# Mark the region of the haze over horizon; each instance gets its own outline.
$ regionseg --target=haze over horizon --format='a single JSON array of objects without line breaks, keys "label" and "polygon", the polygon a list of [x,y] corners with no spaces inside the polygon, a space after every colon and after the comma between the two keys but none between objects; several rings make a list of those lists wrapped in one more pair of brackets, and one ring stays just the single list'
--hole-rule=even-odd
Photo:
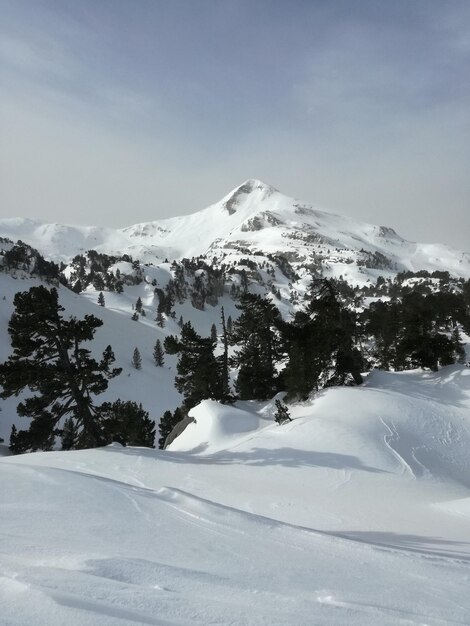
[{"label": "haze over horizon", "polygon": [[214,203],[246,179],[259,178],[285,194],[362,221],[391,226],[408,240],[439,241],[467,251],[470,228],[470,81],[470,2],[426,0],[384,2],[340,0],[284,3],[279,1],[188,2],[84,0],[0,0],[3,21],[0,27],[0,217],[29,217],[46,221],[116,227],[190,213]]}]

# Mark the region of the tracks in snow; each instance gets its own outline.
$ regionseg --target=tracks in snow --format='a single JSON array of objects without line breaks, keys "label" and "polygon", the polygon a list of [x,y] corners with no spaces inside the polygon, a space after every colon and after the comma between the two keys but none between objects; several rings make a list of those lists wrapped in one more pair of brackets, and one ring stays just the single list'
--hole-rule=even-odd
[{"label": "tracks in snow", "polygon": [[401,437],[393,421],[394,420],[386,421],[380,416],[380,420],[388,432],[384,436],[384,443],[398,462],[402,469],[403,474],[408,473],[414,479],[425,477],[429,477],[431,473],[428,468],[419,461],[416,456],[416,451],[424,447],[421,445],[414,445],[410,434],[408,432],[406,437]]}]

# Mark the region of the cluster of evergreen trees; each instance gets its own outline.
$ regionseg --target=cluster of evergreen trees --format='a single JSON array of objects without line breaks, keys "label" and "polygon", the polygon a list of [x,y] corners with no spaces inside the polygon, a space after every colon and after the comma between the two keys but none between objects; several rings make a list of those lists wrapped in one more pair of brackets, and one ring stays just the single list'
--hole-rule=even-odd
[{"label": "cluster of evergreen trees", "polygon": [[[174,425],[197,403],[208,398],[225,402],[235,400],[228,383],[230,368],[237,372],[235,383],[236,397],[245,400],[267,400],[280,391],[287,391],[287,399],[306,399],[311,392],[327,386],[362,383],[361,373],[375,366],[397,370],[421,367],[433,369],[462,360],[463,352],[459,328],[470,332],[470,308],[464,293],[405,293],[401,299],[387,302],[379,301],[372,303],[368,309],[359,310],[354,305],[354,290],[337,288],[342,283],[319,278],[313,281],[311,290],[303,310],[297,312],[292,321],[284,321],[275,305],[267,298],[249,293],[241,295],[238,306],[240,314],[228,333],[223,315],[221,340],[224,355],[215,357],[217,335],[212,328],[210,337],[201,337],[188,322],[183,325],[180,337],[168,337],[164,344],[166,352],[179,355],[175,385],[183,395],[183,404],[176,414],[166,413],[160,429],[160,447]],[[232,357],[228,357],[228,347],[232,346]]]},{"label": "cluster of evergreen trees", "polygon": [[[62,281],[74,291],[79,293],[91,285],[98,291],[114,291],[121,294],[125,284],[132,285],[139,284],[143,281],[142,269],[138,260],[134,260],[127,254],[118,257],[98,252],[94,250],[89,250],[84,255],[80,254],[74,257],[69,267],[68,278],[62,273]],[[129,271],[125,275],[121,273],[119,269],[112,271],[111,267],[120,261],[129,264]]]},{"label": "cluster of evergreen trees", "polygon": [[462,360],[464,356],[460,335],[460,327],[466,332],[470,332],[470,318],[467,305],[463,294],[437,292],[428,295],[412,292],[405,293],[401,299],[387,302],[379,301],[375,302],[361,315],[362,331],[370,346],[369,353],[376,365],[383,369],[402,370],[421,366],[436,371],[439,365],[446,365]]},{"label": "cluster of evergreen trees", "polygon": [[[406,283],[410,280],[446,280],[446,276],[420,276],[399,276],[397,281],[378,281],[376,289],[396,290],[389,300],[376,300],[365,309],[357,292],[343,281],[315,279],[303,307],[288,321],[282,319],[278,309],[269,298],[247,292],[239,295],[239,316],[234,322],[222,312],[219,330],[213,324],[209,338],[201,336],[189,322],[180,321],[181,332],[155,344],[153,354],[155,366],[163,367],[165,353],[178,356],[175,387],[183,396],[183,404],[174,412],[167,411],[161,420],[159,446],[163,446],[174,425],[186,416],[190,409],[206,398],[229,403],[238,398],[245,400],[267,400],[280,391],[287,392],[287,400],[304,399],[313,391],[333,385],[361,384],[362,372],[374,367],[398,370],[420,367],[435,369],[462,359],[461,329],[470,334],[470,280],[442,290],[409,290]],[[34,287],[27,292],[16,294],[14,302],[16,308],[8,326],[14,352],[0,368],[1,397],[5,398],[29,389],[34,395],[19,403],[18,414],[32,418],[28,431],[12,431],[11,446],[14,451],[52,448],[57,437],[61,437],[64,449],[101,445],[114,440],[135,445],[154,445],[155,425],[140,405],[119,400],[97,406],[94,399],[108,387],[108,381],[121,372],[113,367],[114,355],[109,345],[99,361],[82,344],[92,340],[102,321],[90,314],[82,320],[63,318],[56,288]],[[161,315],[168,314],[179,292],[173,285],[173,296],[162,290],[159,307]],[[142,362],[139,350],[135,347],[131,365],[140,370]],[[200,267],[181,264],[183,270],[200,271]],[[277,405],[279,423],[287,417]],[[144,311],[139,297],[134,311]],[[231,373],[235,384],[230,384]]]},{"label": "cluster of evergreen trees", "polygon": [[65,280],[60,273],[64,266],[60,266],[53,262],[47,260],[35,249],[20,240],[14,244],[11,240],[4,238],[0,238],[0,271],[14,272],[19,271],[23,271],[30,275],[39,277],[48,282],[53,282],[57,283]]},{"label": "cluster of evergreen trees", "polygon": [[4,399],[28,389],[34,394],[18,404],[18,415],[31,418],[30,429],[17,431],[14,426],[11,435],[11,449],[17,453],[38,449],[47,450],[52,448],[57,437],[61,437],[64,449],[100,446],[115,440],[128,444],[154,446],[155,426],[141,406],[131,402],[116,401],[99,406],[95,405],[95,397],[107,389],[108,381],[121,373],[121,369],[113,367],[115,359],[111,346],[105,349],[98,362],[82,344],[92,340],[96,331],[104,322],[92,315],[87,315],[81,320],[74,318],[66,319],[62,314],[65,309],[58,303],[58,291],[40,286],[16,294],[14,299],[15,311],[11,318],[8,329],[14,353],[0,367],[0,383],[2,390],[0,396]]},{"label": "cluster of evergreen trees", "polygon": [[[349,376],[352,382],[361,383],[362,358],[354,344],[356,324],[353,316],[342,304],[328,281],[324,281],[312,292],[310,305],[291,322],[283,321],[277,307],[264,297],[249,293],[242,294],[238,307],[240,315],[228,331],[223,310],[221,340],[222,354],[215,356],[217,334],[212,331],[210,337],[201,337],[188,321],[184,324],[179,337],[171,336],[166,338],[164,345],[166,353],[178,355],[177,374],[174,385],[183,396],[183,404],[174,415],[169,411],[163,416],[160,426],[160,447],[175,424],[187,414],[189,410],[201,401],[208,398],[224,402],[232,402],[237,397],[244,400],[266,400],[280,391],[287,391],[290,398],[305,398],[313,390],[329,384],[344,384]],[[235,384],[236,397],[230,390],[229,372],[232,368],[238,372]],[[232,347],[232,355],[229,359],[229,347]]]}]

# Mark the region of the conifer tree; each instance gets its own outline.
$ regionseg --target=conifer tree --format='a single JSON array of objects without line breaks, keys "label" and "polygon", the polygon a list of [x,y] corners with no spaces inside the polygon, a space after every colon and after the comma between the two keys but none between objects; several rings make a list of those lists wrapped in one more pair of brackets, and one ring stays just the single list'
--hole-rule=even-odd
[{"label": "conifer tree", "polygon": [[163,313],[160,307],[158,307],[156,317],[156,322],[159,327],[162,328],[165,326],[165,319],[163,315]]},{"label": "conifer tree", "polygon": [[138,297],[135,306],[135,310],[139,313],[143,312],[142,311],[142,305],[143,307],[142,301],[140,297]]},{"label": "conifer tree", "polygon": [[447,329],[452,322],[453,315],[452,310],[455,306],[457,316],[458,300],[435,294],[424,296],[415,292],[403,294],[401,304],[399,304],[400,330],[397,348],[397,366],[402,369],[413,367],[422,367],[437,371],[439,365],[448,365],[455,361],[456,352],[460,352],[459,341],[455,344],[456,335],[448,337]]},{"label": "conifer tree", "polygon": [[142,366],[142,361],[140,352],[136,346],[133,353],[132,362],[132,364],[135,369],[140,370]]},{"label": "conifer tree", "polygon": [[238,350],[233,359],[234,364],[239,367],[239,371],[236,383],[236,389],[241,399],[254,399],[263,400],[271,397],[277,390],[277,379],[276,364],[281,356],[281,339],[278,327],[280,320],[280,314],[276,307],[266,299],[258,295],[247,293],[241,296],[239,308],[242,314],[233,325],[231,340],[232,345],[236,345]]},{"label": "conifer tree", "polygon": [[217,329],[215,323],[213,323],[211,327],[210,333],[211,339],[214,343],[217,343],[218,336],[217,333]]},{"label": "conifer tree", "polygon": [[327,386],[344,384],[350,376],[357,385],[361,383],[362,360],[359,351],[354,347],[355,323],[354,315],[343,306],[331,282],[325,279],[313,282],[310,300],[305,311],[297,312],[293,322],[289,324],[282,323],[282,329],[288,353],[288,363],[283,373],[284,385],[288,392],[288,397],[305,399],[312,390]]},{"label": "conifer tree", "polygon": [[105,307],[105,299],[102,291],[100,291],[98,298],[98,304],[103,307]]},{"label": "conifer tree", "polygon": [[138,321],[139,319],[139,315],[135,310],[131,318],[134,321]]},{"label": "conifer tree", "polygon": [[224,307],[222,307],[221,310],[223,354],[219,357],[220,365],[220,374],[221,396],[221,402],[233,402],[235,398],[230,392],[229,375],[229,359],[228,355],[229,339],[226,325]]},{"label": "conifer tree", "polygon": [[164,364],[164,353],[160,339],[157,339],[156,343],[154,347],[153,355],[155,363],[157,367],[162,367]]},{"label": "conifer tree", "polygon": [[91,271],[90,273],[90,277],[92,280],[93,287],[98,291],[102,291],[105,287],[105,282],[102,274]]},{"label": "conifer tree", "polygon": [[18,404],[18,415],[32,418],[29,431],[18,431],[16,438],[16,449],[49,449],[53,444],[61,419],[69,416],[73,418],[77,427],[86,432],[91,445],[102,445],[104,441],[94,401],[94,397],[107,389],[109,380],[121,372],[120,368],[112,368],[114,355],[110,346],[104,351],[100,362],[96,361],[88,350],[82,347],[82,343],[93,339],[96,330],[104,323],[93,315],[86,315],[82,321],[75,318],[65,319],[62,314],[64,308],[58,304],[58,290],[32,286],[29,291],[17,293],[14,299],[15,311],[11,318],[8,329],[12,341],[13,353],[0,367],[0,385],[4,388],[0,396],[4,399],[28,389],[34,394]]},{"label": "conifer tree", "polygon": [[154,447],[155,441],[155,422],[149,418],[148,412],[143,409],[142,405],[132,401],[124,401],[118,400],[114,402],[106,402],[102,404],[99,410],[104,436],[108,444],[115,441],[124,445]]},{"label": "conifer tree", "polygon": [[167,354],[178,354],[177,375],[175,379],[175,387],[184,397],[183,407],[187,411],[204,399],[210,398],[215,399],[220,399],[220,380],[218,364],[214,354],[214,344],[210,338],[203,338],[195,331],[190,322],[186,322],[183,326],[180,337],[172,336],[165,337],[164,347]]},{"label": "conifer tree", "polygon": [[396,368],[398,365],[398,353],[397,353],[399,337],[401,331],[400,312],[398,304],[395,302],[376,301],[371,303],[368,308],[361,316],[364,321],[364,327],[366,335],[374,337],[374,343],[372,349],[372,355],[380,369],[388,370],[392,367]]},{"label": "conifer tree", "polygon": [[16,426],[13,424],[11,428],[9,445],[9,449],[14,453],[20,453],[24,451],[22,449],[18,450],[18,432]]},{"label": "conifer tree", "polygon": [[245,269],[242,269],[240,273],[241,285],[241,287],[243,294],[246,294],[248,289],[248,278],[247,273]]},{"label": "conifer tree", "polygon": [[65,421],[61,433],[61,443],[62,441],[61,450],[70,450],[74,449],[77,443],[79,433],[73,419],[69,417]]},{"label": "conifer tree", "polygon": [[465,362],[465,353],[464,344],[462,343],[460,331],[458,326],[456,325],[453,330],[451,336],[451,341],[453,345],[453,357],[452,362],[463,363]]}]

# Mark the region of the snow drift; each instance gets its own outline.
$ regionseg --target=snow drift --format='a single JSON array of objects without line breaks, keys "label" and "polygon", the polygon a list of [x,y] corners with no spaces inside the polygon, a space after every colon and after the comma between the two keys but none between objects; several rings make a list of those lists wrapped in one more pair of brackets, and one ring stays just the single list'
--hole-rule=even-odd
[{"label": "snow drift", "polygon": [[469,526],[470,369],[452,365],[434,374],[419,371],[396,374],[373,372],[363,387],[329,389],[290,409],[294,421],[281,427],[272,422],[273,403],[239,403],[233,408],[206,401],[194,409],[195,422],[165,451],[110,446],[99,450],[41,453],[0,459],[0,526],[2,530],[0,585],[3,623],[20,624],[258,624],[428,625],[469,624],[470,531]]}]

